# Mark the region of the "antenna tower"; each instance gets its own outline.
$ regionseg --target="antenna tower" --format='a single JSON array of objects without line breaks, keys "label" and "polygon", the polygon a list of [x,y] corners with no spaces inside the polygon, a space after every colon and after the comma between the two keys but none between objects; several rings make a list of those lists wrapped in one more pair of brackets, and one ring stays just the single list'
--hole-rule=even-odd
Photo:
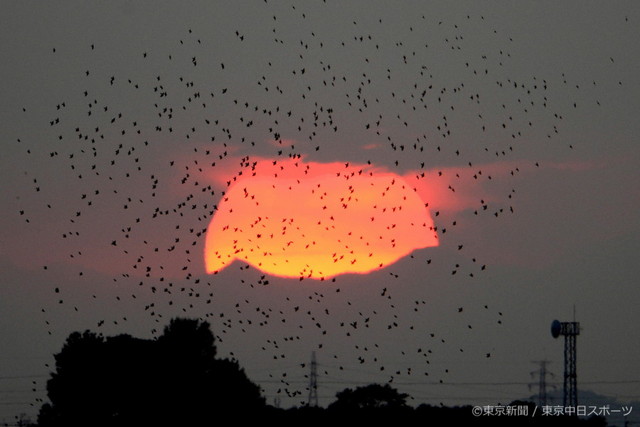
[{"label": "antenna tower", "polygon": [[564,350],[564,387],[563,406],[577,408],[577,383],[576,360],[576,339],[580,332],[579,322],[562,322],[554,320],[551,326],[552,337],[556,338],[561,335],[565,337]]}]

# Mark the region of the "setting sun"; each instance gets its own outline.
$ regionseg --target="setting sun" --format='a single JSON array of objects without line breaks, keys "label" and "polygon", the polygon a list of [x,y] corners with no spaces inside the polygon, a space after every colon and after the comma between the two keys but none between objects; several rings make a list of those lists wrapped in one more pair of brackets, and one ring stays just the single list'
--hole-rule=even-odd
[{"label": "setting sun", "polygon": [[429,212],[420,196],[398,175],[368,167],[338,163],[325,164],[287,161],[278,163],[262,161],[260,166],[252,168],[252,173],[243,175],[230,186],[208,228],[205,246],[205,265],[208,273],[216,273],[237,259],[245,261],[264,272],[281,277],[300,277],[320,279],[346,273],[366,273],[386,266],[409,254],[416,249],[438,245],[438,239]]}]

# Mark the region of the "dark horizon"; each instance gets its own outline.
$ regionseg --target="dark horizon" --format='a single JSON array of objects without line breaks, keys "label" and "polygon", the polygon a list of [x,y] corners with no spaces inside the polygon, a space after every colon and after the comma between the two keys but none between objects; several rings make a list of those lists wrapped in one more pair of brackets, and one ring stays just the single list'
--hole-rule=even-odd
[{"label": "dark horizon", "polygon": [[[158,339],[146,340],[123,334],[105,337],[92,331],[74,332],[68,336],[61,351],[55,354],[56,366],[47,383],[48,401],[41,405],[36,424],[42,427],[85,425],[145,425],[150,423],[169,422],[196,425],[214,422],[225,415],[276,422],[311,422],[317,424],[346,419],[411,421],[446,422],[461,421],[475,425],[521,425],[579,425],[610,425],[607,421],[627,420],[633,408],[628,406],[589,405],[583,402],[579,405],[557,405],[550,402],[536,404],[531,400],[518,399],[493,405],[457,406],[421,404],[409,405],[410,396],[389,383],[381,384],[372,383],[351,388],[347,387],[336,393],[333,401],[326,407],[319,406],[317,396],[317,363],[314,352],[311,359],[308,402],[282,409],[277,401],[270,405],[262,395],[263,391],[246,376],[241,365],[232,360],[219,358],[214,335],[208,322],[185,318],[174,318],[164,328]],[[30,425],[28,417],[20,416],[15,425]],[[566,412],[571,408],[577,409],[577,413]],[[603,396],[591,396],[601,401]]]}]

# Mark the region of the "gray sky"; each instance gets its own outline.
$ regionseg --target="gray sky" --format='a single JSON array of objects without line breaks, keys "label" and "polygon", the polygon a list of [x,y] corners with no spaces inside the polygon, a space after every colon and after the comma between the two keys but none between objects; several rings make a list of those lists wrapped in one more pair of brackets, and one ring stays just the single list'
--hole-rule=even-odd
[{"label": "gray sky", "polygon": [[[55,354],[70,331],[90,329],[108,335],[120,333],[155,337],[172,316],[202,317],[211,323],[221,355],[236,357],[252,379],[261,384],[270,403],[277,396],[285,407],[305,401],[309,358],[315,350],[319,363],[321,405],[331,402],[336,391],[364,383],[388,381],[415,397],[413,404],[494,404],[529,395],[535,360],[547,359],[560,384],[562,377],[562,343],[549,335],[551,320],[572,320],[574,307],[582,328],[578,343],[578,387],[627,401],[639,398],[638,274],[639,232],[638,114],[640,97],[639,6],[634,2],[442,2],[244,2],[111,2],[100,5],[66,1],[6,3],[0,19],[1,45],[2,182],[0,316],[0,420],[22,412],[35,416]],[[389,266],[366,275],[344,275],[322,282],[271,277],[238,261],[214,276],[203,272],[204,229],[242,161],[281,162],[298,155],[300,162],[370,164],[423,186],[441,245],[418,250]]]}]

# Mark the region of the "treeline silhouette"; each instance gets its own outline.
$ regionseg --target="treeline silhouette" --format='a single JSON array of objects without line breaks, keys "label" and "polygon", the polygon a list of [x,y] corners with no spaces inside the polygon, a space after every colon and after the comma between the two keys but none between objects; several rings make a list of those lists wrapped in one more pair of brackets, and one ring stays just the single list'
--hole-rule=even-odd
[{"label": "treeline silhouette", "polygon": [[162,335],[156,339],[140,339],[124,334],[107,338],[90,331],[71,333],[59,353],[55,355],[55,369],[47,383],[48,403],[42,405],[38,417],[38,427],[111,426],[207,426],[235,424],[250,421],[286,424],[324,425],[331,423],[409,422],[424,425],[454,425],[605,426],[607,421],[601,417],[586,419],[563,416],[532,416],[534,405],[529,402],[514,402],[510,405],[528,405],[528,416],[474,416],[471,406],[453,407],[432,406],[423,404],[415,408],[407,404],[408,395],[399,392],[388,384],[374,384],[340,391],[333,402],[326,408],[304,406],[285,409],[268,405],[257,384],[251,381],[236,361],[217,358],[214,337],[207,322],[194,319],[175,318],[165,327]]}]

